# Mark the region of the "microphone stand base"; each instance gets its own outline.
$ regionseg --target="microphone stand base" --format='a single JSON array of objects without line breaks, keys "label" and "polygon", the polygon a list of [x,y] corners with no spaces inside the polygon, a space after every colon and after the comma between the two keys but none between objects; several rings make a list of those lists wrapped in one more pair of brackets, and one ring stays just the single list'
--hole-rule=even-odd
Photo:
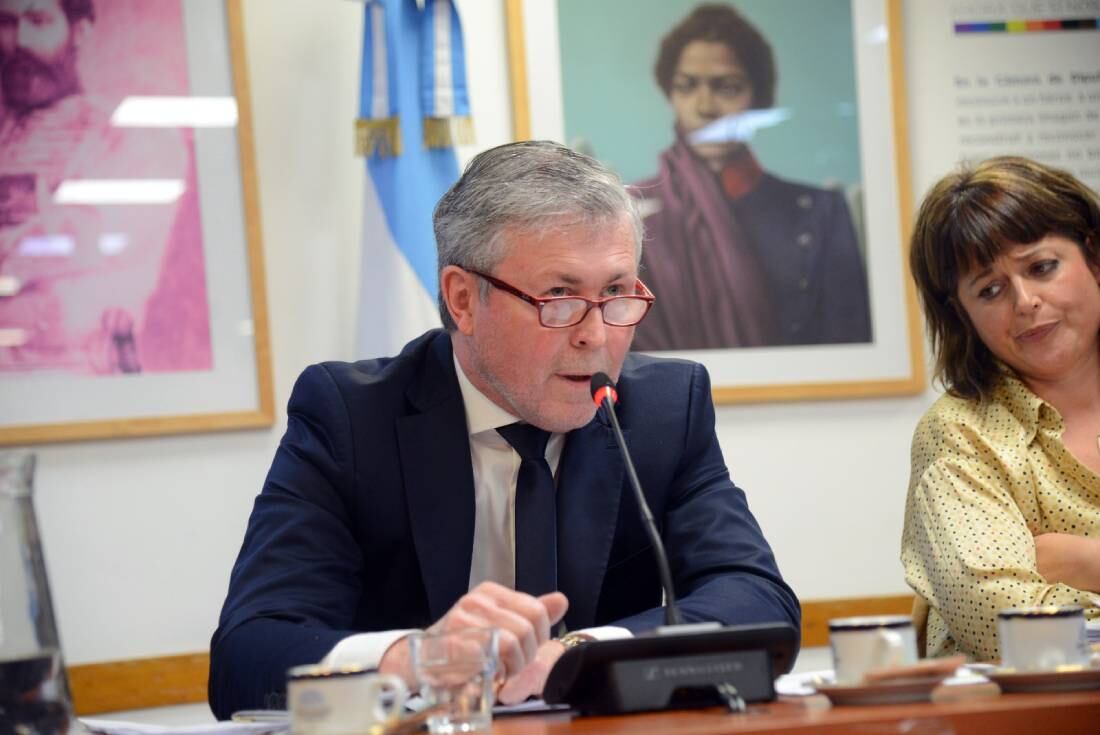
[{"label": "microphone stand base", "polygon": [[607,693],[610,707],[599,714],[720,705],[726,706],[733,711],[744,711],[745,702],[769,701],[775,698],[774,679],[769,656],[765,650],[742,651],[614,662],[610,667]]},{"label": "microphone stand base", "polygon": [[798,631],[788,624],[770,624],[722,627],[718,629],[675,633],[668,631],[661,635],[586,643],[567,650],[551,670],[543,694],[546,703],[569,705],[583,714],[600,715],[721,705],[742,712],[745,702],[769,701],[775,699],[774,679],[791,668],[798,645]]}]

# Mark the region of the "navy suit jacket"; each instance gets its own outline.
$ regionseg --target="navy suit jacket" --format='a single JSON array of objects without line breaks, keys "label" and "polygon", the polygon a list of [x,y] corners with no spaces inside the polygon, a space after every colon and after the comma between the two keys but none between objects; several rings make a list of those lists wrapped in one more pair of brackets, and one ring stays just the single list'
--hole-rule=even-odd
[{"label": "navy suit jacket", "polygon": [[[449,334],[434,330],[413,341],[396,358],[309,366],[300,377],[289,401],[287,430],[255,504],[211,648],[210,704],[220,719],[239,709],[281,706],[288,667],[320,661],[338,641],[357,632],[429,627],[468,591],[475,518],[471,457],[463,402],[455,373]],[[620,420],[668,554],[685,621],[715,620],[724,623],[788,622],[798,627],[801,613],[796,596],[781,578],[770,549],[747,506],[744,493],[731,482],[716,437],[708,376],[699,364],[629,354],[618,384]],[[616,623],[638,633],[662,624],[662,593],[650,546],[611,431],[601,412],[589,425],[568,434],[557,474],[558,584],[571,603],[565,620],[570,629]]]}]

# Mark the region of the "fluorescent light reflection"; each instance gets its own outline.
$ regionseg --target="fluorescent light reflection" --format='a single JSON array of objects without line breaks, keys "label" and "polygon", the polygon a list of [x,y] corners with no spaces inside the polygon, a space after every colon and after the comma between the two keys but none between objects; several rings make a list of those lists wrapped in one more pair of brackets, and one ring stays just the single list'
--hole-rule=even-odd
[{"label": "fluorescent light reflection", "polygon": [[0,297],[14,296],[21,290],[22,284],[21,280],[15,276],[11,275],[0,275]]},{"label": "fluorescent light reflection", "polygon": [[791,117],[790,111],[784,108],[770,108],[759,110],[751,110],[723,117],[695,131],[688,136],[691,143],[699,144],[704,143],[747,142],[751,140],[758,130],[779,125]]},{"label": "fluorescent light reflection", "polygon": [[19,328],[0,328],[0,347],[18,347],[27,343],[29,339],[29,334],[27,330]]},{"label": "fluorescent light reflection", "polygon": [[128,245],[128,236],[124,233],[101,233],[98,238],[98,248],[101,254],[108,256],[116,255],[124,250]]},{"label": "fluorescent light reflection", "polygon": [[54,234],[50,235],[28,236],[21,240],[18,249],[20,255],[30,257],[61,257],[71,255],[75,249],[75,242],[72,236],[61,234]]},{"label": "fluorescent light reflection", "polygon": [[886,25],[880,24],[870,29],[865,36],[865,42],[869,45],[883,45],[888,41],[889,37],[888,31]]},{"label": "fluorescent light reflection", "polygon": [[88,179],[86,180],[64,180],[53,197],[57,204],[102,205],[137,204],[169,204],[175,202],[184,191],[184,183],[182,179]]},{"label": "fluorescent light reflection", "polygon": [[111,125],[118,127],[189,127],[193,128],[236,127],[238,120],[238,110],[235,97],[181,97],[159,96],[130,96],[123,99],[111,116]]}]

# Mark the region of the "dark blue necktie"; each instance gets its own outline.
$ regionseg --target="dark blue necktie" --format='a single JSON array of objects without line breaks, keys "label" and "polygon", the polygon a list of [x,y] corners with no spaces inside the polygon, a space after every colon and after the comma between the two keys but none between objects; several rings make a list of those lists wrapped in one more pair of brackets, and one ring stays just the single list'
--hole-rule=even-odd
[{"label": "dark blue necktie", "polygon": [[515,564],[516,590],[539,596],[557,589],[556,521],[555,485],[552,473],[544,455],[550,433],[527,423],[515,423],[496,429],[521,457],[515,497]]}]

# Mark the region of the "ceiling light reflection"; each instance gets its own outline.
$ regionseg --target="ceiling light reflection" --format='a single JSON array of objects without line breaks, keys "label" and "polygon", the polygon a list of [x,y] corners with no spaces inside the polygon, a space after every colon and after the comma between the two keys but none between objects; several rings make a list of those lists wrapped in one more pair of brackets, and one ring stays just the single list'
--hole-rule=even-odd
[{"label": "ceiling light reflection", "polygon": [[791,112],[785,108],[769,108],[748,110],[723,117],[689,134],[688,139],[692,144],[739,142],[748,142],[753,138],[757,130],[779,125],[791,117]]},{"label": "ceiling light reflection", "polygon": [[27,236],[20,241],[17,252],[22,256],[33,257],[69,256],[75,249],[75,242],[72,236],[63,234]]},{"label": "ceiling light reflection", "polygon": [[0,275],[0,297],[14,296],[21,290],[22,284],[21,280],[17,277],[12,275]]},{"label": "ceiling light reflection", "polygon": [[238,120],[238,110],[235,97],[181,97],[159,96],[130,96],[123,99],[111,116],[111,125],[118,127],[236,127]]},{"label": "ceiling light reflection", "polygon": [[0,347],[19,347],[25,344],[29,341],[29,332],[21,328],[0,328]]},{"label": "ceiling light reflection", "polygon": [[66,180],[62,182],[54,196],[54,201],[59,204],[102,205],[135,204],[169,204],[175,202],[185,190],[183,179],[87,179],[85,180]]}]

